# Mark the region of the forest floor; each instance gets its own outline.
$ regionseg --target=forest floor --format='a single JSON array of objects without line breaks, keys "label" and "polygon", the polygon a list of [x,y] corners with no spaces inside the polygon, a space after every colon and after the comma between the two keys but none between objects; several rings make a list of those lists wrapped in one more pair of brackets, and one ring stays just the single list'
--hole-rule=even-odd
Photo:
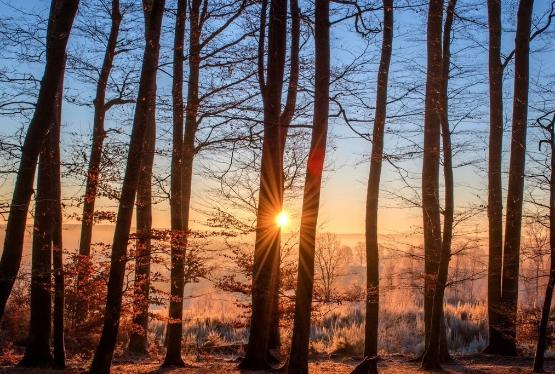
[{"label": "forest floor", "polygon": [[[112,373],[132,374],[189,374],[236,373],[246,374],[254,372],[237,370],[237,362],[217,357],[205,357],[187,361],[187,367],[176,369],[160,369],[159,363],[150,361],[132,362],[116,362],[112,367]],[[524,373],[531,373],[532,358],[503,358],[485,355],[455,357],[452,363],[443,365],[443,373],[475,373],[479,374]],[[411,362],[409,357],[398,355],[384,356],[379,363],[379,372],[385,374],[403,374],[426,373],[419,369],[419,363]],[[310,364],[310,373],[318,374],[329,373],[349,373],[358,363],[353,359],[324,359],[312,360]],[[82,373],[87,369],[80,365],[75,365],[63,371],[40,369],[27,369],[11,366],[0,366],[0,373],[20,374],[29,373],[35,374]],[[547,372],[555,373],[555,360],[547,358],[545,368]]]}]

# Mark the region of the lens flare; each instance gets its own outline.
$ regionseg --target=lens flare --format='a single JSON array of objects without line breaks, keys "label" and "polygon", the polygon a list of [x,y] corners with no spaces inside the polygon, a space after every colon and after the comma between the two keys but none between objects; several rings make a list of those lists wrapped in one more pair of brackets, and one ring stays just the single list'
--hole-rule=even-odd
[{"label": "lens flare", "polygon": [[276,222],[279,227],[282,228],[286,227],[289,221],[289,217],[287,213],[283,211],[279,213],[276,218]]}]

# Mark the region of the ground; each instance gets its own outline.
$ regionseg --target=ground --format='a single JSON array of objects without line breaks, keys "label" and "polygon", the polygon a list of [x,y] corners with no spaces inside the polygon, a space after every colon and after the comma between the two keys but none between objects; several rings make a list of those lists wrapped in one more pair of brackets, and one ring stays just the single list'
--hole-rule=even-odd
[{"label": "ground", "polygon": [[[238,370],[236,362],[216,357],[204,357],[195,360],[191,359],[187,361],[189,367],[181,369],[160,369],[158,362],[147,361],[141,362],[116,362],[113,366],[112,373],[132,374],[160,374],[164,373],[173,374],[194,374],[235,373],[247,374],[252,372]],[[443,373],[472,373],[483,374],[520,373],[531,373],[532,358],[502,358],[484,355],[456,357],[452,363],[444,365]],[[396,355],[384,357],[379,364],[380,373],[387,374],[403,374],[426,373],[419,369],[419,364],[411,362],[409,357]],[[349,373],[358,362],[353,359],[320,359],[310,362],[310,373]],[[66,373],[71,374],[84,372],[87,366],[75,365],[62,372],[51,370],[32,370],[9,366],[0,366],[0,373],[20,374],[29,373],[43,374]],[[555,373],[555,360],[546,360],[546,371]]]}]

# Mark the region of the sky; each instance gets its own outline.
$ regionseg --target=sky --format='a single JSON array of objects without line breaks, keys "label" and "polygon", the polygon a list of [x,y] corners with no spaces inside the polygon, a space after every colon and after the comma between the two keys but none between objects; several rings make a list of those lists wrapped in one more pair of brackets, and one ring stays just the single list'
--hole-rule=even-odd
[{"label": "sky", "polygon": [[[461,151],[455,155],[455,164],[461,166],[455,169],[456,205],[460,210],[485,203],[486,195],[485,167],[487,140],[487,46],[477,43],[487,41],[487,29],[478,23],[486,21],[485,2],[472,2],[460,0],[459,11],[464,17],[476,17],[480,20],[470,28],[462,19],[456,19],[453,43],[453,63],[457,65],[450,83],[453,94],[451,123],[457,130],[453,136]],[[411,145],[418,147],[422,139],[418,129],[422,122],[423,98],[425,75],[425,12],[398,10],[395,15],[395,36],[390,77],[390,100],[394,101],[388,108],[391,117],[387,120],[386,154],[402,154]],[[343,121],[332,116],[330,120],[330,146],[328,150],[319,221],[322,230],[340,233],[364,233],[364,218],[370,142],[357,136]],[[421,162],[417,154],[412,154],[397,163],[403,176],[415,187],[414,192],[407,188],[399,176],[399,170],[384,162],[380,211],[380,233],[385,234],[400,234],[414,231],[421,223],[420,208],[407,208],[407,204],[390,199],[391,194],[403,195],[407,200],[417,199]],[[364,59],[368,61],[359,72],[351,77],[353,86],[359,91],[364,105],[347,95],[344,102],[353,118],[363,118],[355,129],[364,133],[371,132],[374,100],[375,81],[381,38],[379,33],[371,38]],[[343,23],[332,27],[331,57],[334,68],[339,70],[363,50],[367,43],[353,32],[351,23]],[[548,35],[533,42],[531,62],[531,78],[541,80],[555,73],[552,29]],[[63,145],[69,144],[72,134],[89,135],[92,125],[92,108],[65,102],[63,113],[64,136]],[[3,17],[29,19],[29,14],[38,13],[47,17],[49,2],[44,0],[0,0]],[[193,180],[193,220],[199,225],[204,217],[197,211],[204,203],[209,182],[197,173]],[[511,16],[515,1],[503,2],[505,30],[503,41],[503,51],[510,51],[514,32],[514,20]],[[40,76],[43,66],[39,63],[21,63],[7,59],[0,51],[0,65]],[[69,72],[66,76],[66,89],[84,99],[92,97],[92,85],[79,82]],[[28,119],[20,117],[1,117],[0,133],[11,134]],[[157,227],[169,227],[169,209],[167,203],[160,203],[154,211],[154,222]],[[284,209],[293,217],[287,230],[297,231],[300,199],[286,202]],[[108,116],[108,127],[119,125],[122,117],[129,118],[133,109],[129,107]],[[69,49],[82,48],[101,48],[96,41],[71,38]],[[509,121],[512,84],[509,73],[505,83],[506,98],[505,111]],[[4,199],[11,194],[9,180],[0,185],[0,198]],[[535,1],[535,14],[542,15],[548,4],[547,0]],[[169,79],[165,74],[159,73],[159,88],[167,91]],[[79,190],[73,185],[65,185],[65,194],[79,194]],[[169,45],[173,36],[167,29],[163,44]],[[159,136],[163,137],[167,124],[160,124]],[[397,101],[392,99],[405,94],[405,99]],[[342,89],[332,86],[332,94]],[[70,157],[66,147],[62,146],[66,157]],[[334,113],[338,110],[333,104],[330,113]],[[91,64],[99,65],[100,61],[90,60]],[[307,43],[304,48],[311,49],[313,44]],[[486,217],[482,214],[477,218],[478,222]],[[307,5],[304,1],[300,3],[304,10]]]}]

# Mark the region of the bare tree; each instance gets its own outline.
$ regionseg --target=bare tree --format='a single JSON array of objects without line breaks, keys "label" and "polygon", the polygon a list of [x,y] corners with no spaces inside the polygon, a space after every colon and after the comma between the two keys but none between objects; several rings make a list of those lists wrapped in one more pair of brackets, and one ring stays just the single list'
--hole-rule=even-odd
[{"label": "bare tree", "polygon": [[329,91],[330,77],[329,0],[318,0],[315,4],[315,97],[311,144],[308,158],[304,192],[299,244],[299,258],[293,333],[287,371],[289,373],[308,373],[308,355],[310,332],[310,321],[312,305],[317,222],[319,209],[322,178],[327,140],[329,108]]},{"label": "bare tree", "polygon": [[448,86],[450,66],[450,53],[451,33],[457,0],[449,0],[443,34],[441,72],[441,80],[440,103],[437,109],[440,122],[443,145],[443,164],[445,184],[445,198],[443,234],[441,241],[440,257],[436,275],[431,281],[431,287],[433,287],[433,302],[431,314],[430,329],[426,350],[422,359],[422,367],[428,369],[439,368],[442,360],[441,353],[442,346],[446,349],[446,338],[442,343],[441,339],[445,332],[445,325],[443,315],[443,309],[444,295],[447,282],[453,232],[454,216],[454,192],[451,139],[451,130],[449,125],[448,102]]},{"label": "bare tree", "polygon": [[283,161],[280,155],[281,128],[280,123],[280,109],[286,50],[286,24],[287,2],[283,0],[270,0],[270,7],[268,41],[268,58],[267,77],[265,85],[261,86],[264,104],[264,134],[261,167],[255,250],[253,267],[252,312],[249,340],[245,357],[240,366],[245,369],[265,369],[269,367],[267,360],[267,354],[269,346],[269,335],[272,318],[271,314],[275,289],[275,263],[279,261],[279,239],[280,231],[275,221],[282,205],[282,193]]},{"label": "bare tree", "polygon": [[60,80],[64,72],[64,64],[66,47],[75,15],[79,4],[78,0],[63,1],[52,0],[48,29],[46,48],[46,64],[34,114],[29,126],[22,150],[20,163],[14,189],[6,230],[3,253],[0,262],[0,319],[4,313],[5,307],[20,266],[23,247],[23,240],[28,210],[32,194],[36,166],[45,136],[52,124],[55,113],[51,104],[51,100],[56,94]]},{"label": "bare tree", "polygon": [[172,237],[171,250],[171,272],[170,289],[171,295],[177,298],[170,301],[169,310],[169,319],[167,328],[168,344],[164,365],[184,365],[181,354],[182,320],[183,304],[182,300],[184,267],[183,265],[185,230],[183,199],[184,195],[183,188],[183,132],[184,109],[183,96],[184,38],[187,0],[179,0],[177,8],[174,41],[173,68],[172,96],[173,112],[173,127],[171,173],[171,196],[170,200]]},{"label": "bare tree", "polygon": [[[156,87],[145,96],[149,109],[146,119],[146,128],[139,174],[136,203],[136,222],[137,238],[135,262],[135,274],[133,299],[134,311],[133,322],[135,326],[130,335],[128,349],[132,354],[143,355],[148,354],[148,343],[147,339],[148,325],[148,315],[150,286],[150,274],[152,243],[151,239],[152,233],[152,181],[154,157],[156,142]],[[143,9],[145,24],[145,43],[149,42],[148,36],[150,14],[152,10],[153,0],[143,0]]]},{"label": "bare tree", "polygon": [[528,105],[529,71],[529,51],[533,0],[520,0],[517,17],[517,28],[515,42],[515,71],[513,105],[511,149],[507,198],[507,207],[503,259],[502,288],[501,301],[502,313],[501,324],[503,332],[502,337],[503,353],[507,355],[517,355],[516,338],[516,321],[517,315],[521,229],[523,198],[526,149],[526,141]]},{"label": "bare tree", "polygon": [[379,193],[383,155],[385,126],[387,107],[387,93],[389,69],[391,59],[393,39],[393,0],[385,0],[383,4],[383,33],[380,64],[378,74],[377,82],[376,111],[373,130],[369,177],[367,190],[365,235],[366,243],[366,277],[367,281],[366,294],[365,345],[364,358],[374,358],[377,354],[379,302],[379,269],[378,224]]},{"label": "bare tree", "polygon": [[[555,286],[555,178],[555,110],[544,114],[536,122],[547,134],[547,139],[540,142],[540,149],[543,143],[546,143],[550,154],[550,162],[549,193],[549,201],[548,205],[549,215],[549,243],[551,256],[550,261],[549,276],[545,294],[540,323],[538,329],[538,337],[533,367],[533,372],[544,372],[544,358],[547,341],[547,327],[551,310],[551,306],[553,294],[553,290]],[[551,114],[551,119],[548,118]]]},{"label": "bare tree", "polygon": [[128,159],[120,201],[113,242],[104,323],[101,337],[90,369],[90,373],[109,373],[118,331],[121,309],[127,249],[134,203],[139,180],[139,173],[147,127],[149,113],[155,109],[150,106],[152,102],[146,99],[151,95],[155,95],[156,85],[156,74],[158,67],[161,29],[165,0],[154,0],[148,23],[148,41],[145,46],[141,79],[135,111],[133,130],[131,137]]}]

